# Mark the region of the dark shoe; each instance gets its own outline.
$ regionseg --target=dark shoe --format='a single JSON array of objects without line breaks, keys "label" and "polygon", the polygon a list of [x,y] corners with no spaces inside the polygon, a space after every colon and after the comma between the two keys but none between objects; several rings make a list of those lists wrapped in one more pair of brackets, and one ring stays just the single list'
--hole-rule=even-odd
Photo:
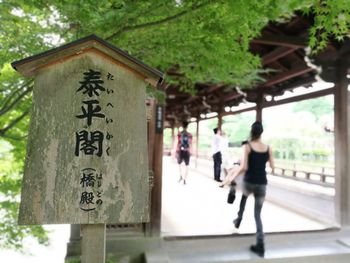
[{"label": "dark shoe", "polygon": [[236,218],[233,222],[233,223],[236,229],[237,227],[237,230],[240,226],[242,219],[243,218],[238,218],[240,217]]},{"label": "dark shoe", "polygon": [[180,183],[182,180],[182,178],[181,175],[178,181]]},{"label": "dark shoe", "polygon": [[237,184],[234,180],[230,182],[230,186],[237,186]]},{"label": "dark shoe", "polygon": [[183,180],[183,184],[186,185],[186,180]]},{"label": "dark shoe", "polygon": [[[228,195],[227,201],[229,204],[233,204],[234,201],[236,196],[236,187],[235,185],[231,185]],[[239,213],[238,215],[240,215]]]},{"label": "dark shoe", "polygon": [[263,257],[264,257],[265,250],[264,248],[264,244],[258,244],[256,245],[252,245],[250,246],[250,250],[258,255],[258,256]]},{"label": "dark shoe", "polygon": [[232,204],[233,204],[233,203],[235,199],[235,192],[232,192],[230,188],[229,194],[228,192],[227,203]]}]

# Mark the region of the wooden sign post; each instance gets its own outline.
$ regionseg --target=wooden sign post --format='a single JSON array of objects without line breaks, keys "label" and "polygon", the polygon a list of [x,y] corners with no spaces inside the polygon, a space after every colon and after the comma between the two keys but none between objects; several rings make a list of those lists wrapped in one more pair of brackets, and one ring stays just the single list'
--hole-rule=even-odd
[{"label": "wooden sign post", "polygon": [[25,76],[34,76],[33,105],[28,141],[19,217],[19,224],[83,224],[83,262],[104,262],[104,252],[99,254],[105,248],[105,223],[136,223],[149,222],[149,202],[147,136],[145,96],[145,87],[149,84],[156,86],[163,74],[97,37],[93,35],[52,50],[12,63],[13,67]]},{"label": "wooden sign post", "polygon": [[90,225],[86,224],[81,226],[82,236],[82,256],[81,261],[84,263],[105,262],[105,258],[106,236],[106,224],[92,224]]}]

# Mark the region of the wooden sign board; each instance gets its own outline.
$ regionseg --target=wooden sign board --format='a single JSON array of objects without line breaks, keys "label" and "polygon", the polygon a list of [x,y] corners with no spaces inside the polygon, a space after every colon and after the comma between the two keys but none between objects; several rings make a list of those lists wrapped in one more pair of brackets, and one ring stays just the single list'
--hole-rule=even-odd
[{"label": "wooden sign board", "polygon": [[34,72],[36,76],[33,97],[33,103],[19,216],[19,224],[54,224],[58,223],[79,224],[120,223],[137,223],[149,221],[149,184],[148,171],[146,111],[145,100],[145,88],[147,84],[138,72],[91,49],[87,49],[78,54],[40,68]]}]

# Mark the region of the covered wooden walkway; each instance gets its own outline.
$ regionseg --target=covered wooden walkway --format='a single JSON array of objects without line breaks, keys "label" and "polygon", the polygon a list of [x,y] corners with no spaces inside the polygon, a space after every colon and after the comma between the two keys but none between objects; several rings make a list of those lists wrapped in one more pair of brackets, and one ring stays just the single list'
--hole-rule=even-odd
[{"label": "covered wooden walkway", "polygon": [[[162,236],[168,237],[173,236],[181,237],[188,236],[210,236],[255,233],[255,224],[253,212],[254,206],[254,197],[249,197],[243,221],[239,229],[234,228],[232,221],[237,215],[241,192],[238,191],[236,200],[233,205],[226,203],[228,188],[220,188],[218,183],[211,178],[211,167],[203,167],[203,164],[198,170],[192,164],[186,185],[177,181],[179,177],[177,163],[169,156],[163,158],[162,220],[161,231]],[[262,218],[264,225],[264,229],[267,233],[282,232],[287,232],[328,229],[332,226],[313,219],[304,214],[293,211],[292,207],[282,206],[273,202],[273,186],[268,186],[267,197],[262,214]],[[281,200],[285,199],[288,195],[284,195],[283,192],[278,192]]]},{"label": "covered wooden walkway", "polygon": [[[163,106],[152,100],[149,104],[148,132],[151,202],[151,223],[115,226],[109,229],[107,236],[107,252],[134,255],[128,258],[139,259],[144,252],[147,262],[225,262],[250,260],[254,263],[256,259],[246,249],[252,242],[252,234],[255,230],[250,202],[247,207],[246,219],[238,231],[233,228],[232,221],[237,211],[237,203],[231,206],[226,204],[227,189],[220,189],[214,181],[193,170],[189,172],[188,186],[178,184],[177,167],[167,159],[163,159],[163,127],[176,129],[184,119],[197,123],[208,118],[217,118],[219,128],[224,116],[237,114],[243,111],[256,111],[256,120],[263,120],[263,108],[328,95],[334,95],[334,124],[335,148],[334,199],[332,211],[339,230],[313,232],[329,227],[267,202],[263,214],[266,232],[282,232],[270,235],[267,244],[271,244],[266,256],[270,262],[326,262],[329,255],[336,254],[329,262],[348,262],[350,251],[349,228],[350,222],[349,135],[349,98],[348,85],[350,42],[339,43],[334,40],[324,51],[313,57],[309,56],[305,48],[309,27],[313,18],[298,14],[287,24],[271,23],[264,29],[259,39],[253,40],[250,44],[251,52],[261,57],[264,69],[274,69],[263,74],[264,81],[246,90],[223,83],[195,83],[197,92],[195,96],[183,92],[180,86],[164,82],[159,88],[165,90],[166,102]],[[301,86],[309,89],[311,93],[279,101],[276,97]],[[320,78],[335,85],[330,88],[320,91],[312,91],[312,84]],[[73,251],[79,241],[79,228],[72,225],[70,243],[67,248]],[[303,224],[312,232],[298,234],[288,232],[297,230]],[[245,102],[253,103],[252,107],[241,110],[236,107]],[[181,73],[172,67],[166,74],[181,77]],[[187,240],[180,236],[210,236],[206,239],[199,238]],[[233,234],[240,234],[234,239],[230,238]],[[294,255],[300,259],[289,260]],[[287,239],[284,231],[288,231]],[[80,252],[68,253],[72,255]]]}]

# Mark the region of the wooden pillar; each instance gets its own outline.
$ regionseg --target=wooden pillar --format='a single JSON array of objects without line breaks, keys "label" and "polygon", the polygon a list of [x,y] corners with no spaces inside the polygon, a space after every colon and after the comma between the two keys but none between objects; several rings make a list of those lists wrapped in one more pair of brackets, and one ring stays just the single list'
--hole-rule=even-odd
[{"label": "wooden pillar", "polygon": [[217,127],[221,130],[222,126],[222,119],[223,115],[222,117],[222,111],[218,112],[218,123]]},{"label": "wooden pillar", "polygon": [[[148,156],[150,175],[150,185],[151,189],[150,194],[150,224],[146,224],[146,235],[158,236],[160,235],[161,221],[161,202],[162,180],[162,169],[163,147],[163,129],[160,133],[156,128],[157,122],[157,102],[153,99],[148,101],[148,105],[152,109],[149,117],[148,126]],[[164,111],[163,113],[163,120],[164,118]]]},{"label": "wooden pillar", "polygon": [[146,100],[147,112],[147,130],[148,146],[149,178],[150,195],[149,196],[149,204],[151,208],[150,222],[144,224],[145,230],[145,235],[150,236],[152,235],[153,216],[157,216],[152,213],[152,208],[154,185],[154,173],[153,164],[154,154],[155,132],[156,121],[155,116],[155,99],[151,98],[150,98]]},{"label": "wooden pillar", "polygon": [[[163,147],[163,130],[154,133],[153,148],[153,158],[152,162],[153,178],[153,186],[151,194],[151,232],[152,236],[159,236],[161,228],[161,220],[162,190],[162,169]],[[154,108],[154,115],[152,119],[156,118],[157,113],[156,109],[157,105],[155,103]],[[156,125],[156,121],[153,121],[152,125],[154,126]],[[162,112],[163,116],[164,121],[164,111]]]},{"label": "wooden pillar", "polygon": [[196,122],[196,156],[195,167],[197,168],[198,158],[198,154],[199,150],[198,152],[199,142],[199,119],[201,118],[197,117]]},{"label": "wooden pillar", "polygon": [[174,123],[173,125],[172,123],[171,130],[171,139],[172,143],[171,144],[171,158],[175,158],[176,146],[175,131]]},{"label": "wooden pillar", "polygon": [[92,224],[88,225],[84,224],[85,225],[81,225],[82,239],[82,248],[81,263],[105,263],[106,238],[106,224]]},{"label": "wooden pillar", "polygon": [[155,112],[155,100],[153,99],[149,99],[147,103],[150,112],[148,118],[148,124],[147,128],[148,134],[148,153],[149,169],[153,171],[153,163],[154,153],[153,155],[154,150],[153,145],[154,147],[155,137]]},{"label": "wooden pillar", "polygon": [[171,146],[172,150],[175,146],[175,129],[173,125],[171,128],[171,138],[172,142]]},{"label": "wooden pillar", "polygon": [[256,103],[256,121],[258,121],[262,122],[262,118],[263,102],[263,95],[261,94],[259,94],[258,99]]},{"label": "wooden pillar", "polygon": [[260,103],[257,103],[256,108],[256,121],[258,121],[262,122],[262,103],[258,102]]},{"label": "wooden pillar", "polygon": [[339,61],[337,67],[337,76],[335,85],[334,106],[335,111],[334,114],[335,147],[335,207],[336,221],[342,226],[350,226],[350,195],[349,150],[349,110],[348,80],[346,77],[348,68],[346,61]]}]

